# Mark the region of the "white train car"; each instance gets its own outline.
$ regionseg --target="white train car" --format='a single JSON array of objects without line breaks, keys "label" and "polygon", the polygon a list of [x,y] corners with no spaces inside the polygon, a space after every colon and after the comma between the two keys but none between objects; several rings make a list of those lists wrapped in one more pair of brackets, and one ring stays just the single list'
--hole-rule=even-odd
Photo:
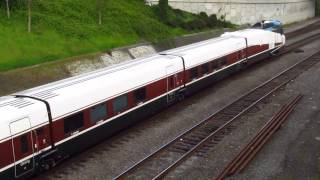
[{"label": "white train car", "polygon": [[93,145],[110,136],[116,132],[143,119],[197,91],[229,75],[245,68],[250,64],[260,60],[284,46],[285,38],[283,34],[261,29],[247,29],[230,33],[225,33],[220,37],[178,48],[170,50],[145,58],[141,58],[86,74],[53,83],[10,95],[0,99],[0,179],[15,179],[24,178],[52,167],[64,159]]}]

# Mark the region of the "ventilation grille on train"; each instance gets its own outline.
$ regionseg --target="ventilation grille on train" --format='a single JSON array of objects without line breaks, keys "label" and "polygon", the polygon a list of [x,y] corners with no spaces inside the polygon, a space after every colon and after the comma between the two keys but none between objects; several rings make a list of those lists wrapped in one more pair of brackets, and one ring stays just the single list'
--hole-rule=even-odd
[{"label": "ventilation grille on train", "polygon": [[50,91],[41,91],[43,92],[39,92],[35,94],[30,95],[33,97],[34,97],[45,100],[58,96],[59,95]]},{"label": "ventilation grille on train", "polygon": [[0,103],[0,107],[11,106],[17,108],[23,108],[28,106],[34,104],[33,102],[23,99],[15,99],[15,100],[1,104]]}]

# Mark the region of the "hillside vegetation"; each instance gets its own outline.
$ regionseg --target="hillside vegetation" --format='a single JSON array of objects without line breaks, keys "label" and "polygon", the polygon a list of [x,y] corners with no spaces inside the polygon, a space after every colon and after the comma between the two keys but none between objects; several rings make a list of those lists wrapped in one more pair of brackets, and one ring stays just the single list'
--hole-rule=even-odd
[{"label": "hillside vegetation", "polygon": [[[215,16],[209,17],[202,13],[202,15],[196,15],[177,10],[168,9],[168,18],[164,19],[159,15],[159,10],[158,6],[153,7],[145,6],[144,0],[32,0],[31,12],[32,18],[31,29],[31,33],[28,33],[28,7],[27,0],[10,0],[10,18],[7,17],[6,5],[4,0],[2,0],[0,6],[0,71],[21,67],[83,54],[105,51],[110,49],[143,41],[150,41],[154,42],[176,36],[220,26],[229,26],[230,24],[215,20]],[[101,12],[101,25],[99,21],[99,12]]]}]

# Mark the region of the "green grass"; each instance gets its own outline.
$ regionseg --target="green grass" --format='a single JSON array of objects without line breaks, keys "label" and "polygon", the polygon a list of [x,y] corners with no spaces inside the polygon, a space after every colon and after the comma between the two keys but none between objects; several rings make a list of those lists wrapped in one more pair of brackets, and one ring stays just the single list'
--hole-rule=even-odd
[{"label": "green grass", "polygon": [[[32,13],[32,33],[27,33],[27,11],[25,1],[21,0],[11,0],[16,3],[12,6],[11,18],[7,19],[3,1],[0,7],[0,71],[23,67],[64,58],[90,53],[105,51],[118,47],[144,41],[156,42],[162,40],[200,30],[187,30],[180,27],[173,27],[160,20],[155,9],[144,5],[144,0],[104,0],[104,4],[102,7],[102,25],[98,25],[98,17],[95,0],[33,0]],[[189,13],[179,12],[179,17],[190,19],[197,17]]]}]

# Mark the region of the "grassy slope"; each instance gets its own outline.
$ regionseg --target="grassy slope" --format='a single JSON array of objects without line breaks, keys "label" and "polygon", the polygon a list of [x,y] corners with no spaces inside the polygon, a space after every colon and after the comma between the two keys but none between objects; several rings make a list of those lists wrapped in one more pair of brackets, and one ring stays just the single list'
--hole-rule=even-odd
[{"label": "grassy slope", "polygon": [[27,25],[26,8],[25,3],[12,7],[12,16],[10,20],[7,19],[4,7],[1,7],[0,14],[0,71],[36,64],[44,62],[82,54],[101,51],[138,42],[142,40],[154,41],[182,34],[186,32],[178,28],[173,29],[158,21],[153,11],[149,7],[145,6],[142,0],[110,0],[106,1],[103,7],[103,24],[98,26],[95,0],[56,0],[52,1],[42,0],[35,0],[33,4],[33,31],[31,34],[27,33]]},{"label": "grassy slope", "polygon": [[[27,33],[27,9],[26,0],[11,0],[11,18],[7,19],[4,3],[5,1],[0,2],[0,71],[22,67],[84,54],[105,51],[113,48],[136,43],[146,40],[153,42],[196,31],[208,29],[208,26],[203,26],[203,17],[178,10],[169,9],[169,26],[159,20],[159,9],[156,7],[150,7],[145,5],[143,0],[103,0],[102,11],[103,12],[102,25],[98,25],[98,17],[96,0],[33,0],[32,9],[32,33]],[[209,28],[226,26],[225,24],[217,24]],[[181,29],[187,25],[187,30]]]}]

